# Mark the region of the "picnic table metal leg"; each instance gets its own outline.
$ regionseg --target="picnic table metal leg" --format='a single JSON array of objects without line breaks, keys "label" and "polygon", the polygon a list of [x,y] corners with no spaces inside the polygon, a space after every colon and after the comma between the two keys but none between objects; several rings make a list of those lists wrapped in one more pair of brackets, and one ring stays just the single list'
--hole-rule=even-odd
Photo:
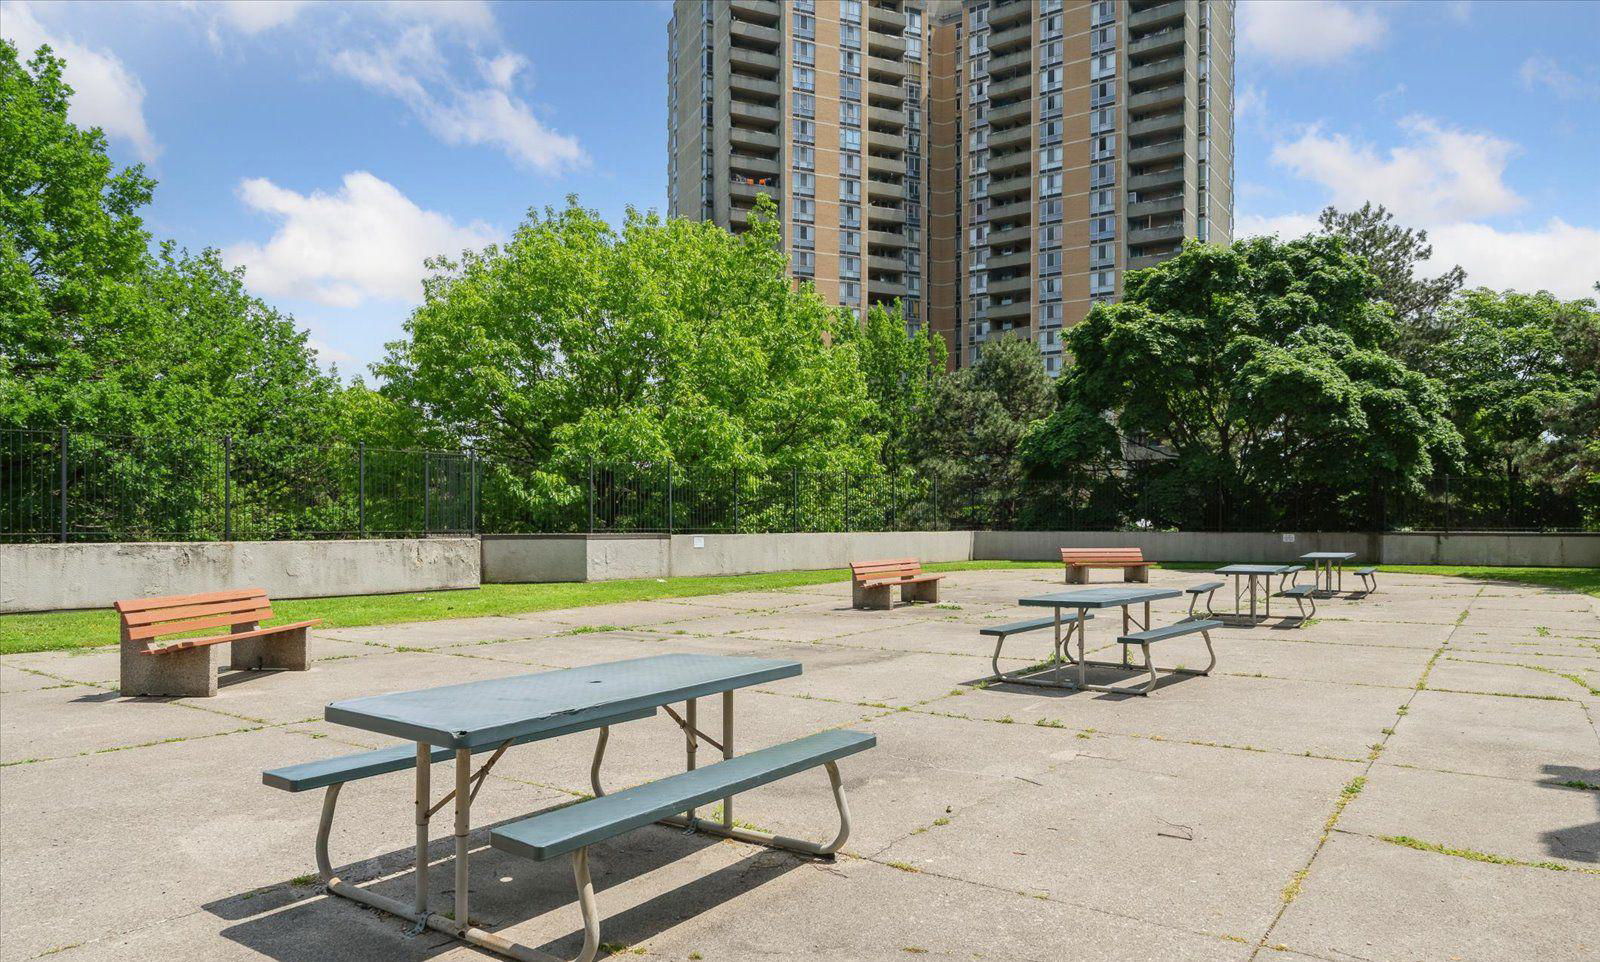
[{"label": "picnic table metal leg", "polygon": [[[724,760],[733,759],[734,721],[734,692],[730,689],[722,694],[722,753]],[[731,828],[733,824],[732,808],[733,796],[728,796],[723,799],[723,816],[722,820],[724,827]]]},{"label": "picnic table metal leg", "polygon": [[415,888],[414,909],[420,919],[425,919],[428,913],[428,876],[429,812],[431,797],[431,752],[428,743],[418,742],[415,770]]},{"label": "picnic table metal leg", "polygon": [[469,786],[471,775],[471,750],[458,747],[455,754],[455,807],[454,811],[455,871],[455,920],[463,926],[470,925],[469,906],[469,870],[468,837],[470,829],[470,810],[472,795]]},{"label": "picnic table metal leg", "polygon": [[[697,736],[696,732],[697,720],[697,699],[691,698],[685,702],[685,716],[686,724],[684,728],[686,739],[686,770],[691,771],[696,769]],[[694,808],[685,813],[687,818],[692,820],[696,817]]]},{"label": "picnic table metal leg", "polygon": [[595,797],[603,797],[605,793],[600,778],[600,770],[609,737],[609,726],[602,726],[599,731],[599,735],[590,770],[591,786]]},{"label": "picnic table metal leg", "polygon": [[1088,616],[1088,608],[1078,608],[1078,676],[1079,688],[1083,689],[1087,684],[1086,660],[1086,633],[1083,628]]}]

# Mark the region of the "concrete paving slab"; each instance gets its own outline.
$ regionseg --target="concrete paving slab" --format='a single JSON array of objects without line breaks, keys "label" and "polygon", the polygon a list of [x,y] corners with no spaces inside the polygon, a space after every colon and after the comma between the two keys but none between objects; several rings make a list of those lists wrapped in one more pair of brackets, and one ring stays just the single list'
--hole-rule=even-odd
[{"label": "concrete paving slab", "polygon": [[1497,628],[1516,627],[1538,629],[1543,628],[1553,632],[1559,631],[1566,634],[1600,635],[1600,617],[1591,611],[1565,611],[1553,609],[1518,610],[1514,609],[1480,610],[1475,609],[1462,622],[1463,626]]},{"label": "concrete paving slab", "polygon": [[116,647],[110,648],[74,649],[0,656],[0,665],[30,669],[59,679],[115,687],[120,673],[120,655]]},{"label": "concrete paving slab", "polygon": [[1269,944],[1283,944],[1324,959],[1444,960],[1467,962],[1501,962],[1538,959],[1542,962],[1588,962],[1600,948],[1600,930],[1577,919],[1593,919],[1593,907],[1600,894],[1600,878],[1569,872],[1491,864],[1406,848],[1373,839],[1336,833],[1318,856],[1297,897],[1268,938]]},{"label": "concrete paving slab", "polygon": [[7,693],[0,717],[0,764],[10,766],[27,760],[63,758],[171,739],[213,735],[261,724],[259,717],[253,720],[185,707],[174,699],[142,698],[124,699],[111,690],[75,685]]},{"label": "concrete paving slab", "polygon": [[1319,606],[1317,622],[1305,629],[1306,638],[1340,644],[1432,649],[1437,648],[1451,638],[1457,629],[1452,625],[1403,624],[1383,621],[1358,622],[1347,619],[1341,614]]},{"label": "concrete paving slab", "polygon": [[991,674],[987,657],[915,653],[819,645],[803,645],[769,649],[766,653],[769,657],[792,658],[804,664],[804,674],[767,685],[764,689],[787,694],[849,701],[862,704],[895,707],[913,705],[945,695],[960,684]]},{"label": "concrete paving slab", "polygon": [[[1300,634],[1259,633],[1242,637],[1236,632],[1214,632],[1213,645],[1217,652],[1219,672],[1338,683],[1413,687],[1433,653],[1422,648],[1371,647],[1329,644],[1314,640],[1314,626]],[[1157,664],[1203,666],[1206,662],[1204,642],[1197,634],[1164,641],[1155,648]]]},{"label": "concrete paving slab", "polygon": [[773,643],[737,637],[704,637],[692,635],[660,634],[641,630],[596,632],[450,649],[454,653],[480,658],[541,666],[570,667],[671,653],[693,653],[731,655],[749,654],[775,647]]},{"label": "concrete paving slab", "polygon": [[[1556,766],[1538,782],[1380,766],[1373,768],[1358,799],[1344,810],[1339,829],[1372,836],[1408,836],[1448,846],[1533,862],[1553,862],[1575,868],[1600,868],[1600,789],[1573,788],[1565,783],[1581,780]],[[1600,770],[1590,774],[1590,784],[1600,785]]]},{"label": "concrete paving slab", "polygon": [[1568,666],[1557,667],[1540,664],[1533,655],[1524,660],[1535,667],[1477,659],[1463,653],[1456,656],[1446,656],[1434,665],[1427,682],[1429,688],[1476,692],[1504,693],[1540,697],[1570,698],[1586,701],[1600,700],[1600,670],[1591,673]]},{"label": "concrete paving slab", "polygon": [[993,886],[1045,892],[1068,901],[1188,929],[1247,936],[1265,931],[1281,907],[1281,889],[1313,853],[1320,827],[1355,768],[1351,764],[1129,740],[1092,739],[1030,785],[1015,786],[969,811],[957,811],[949,824],[895,843],[880,856],[923,870]]},{"label": "concrete paving slab", "polygon": [[64,685],[72,685],[76,682],[63,681],[59,678],[27,671],[4,663],[0,663],[0,694],[60,687]]},{"label": "concrete paving slab", "polygon": [[820,601],[833,601],[848,604],[850,593],[848,581],[841,581],[834,585],[810,586],[804,589],[786,589],[749,591],[694,597],[694,605],[724,610],[745,611],[783,609]]},{"label": "concrete paving slab", "polygon": [[542,623],[510,617],[488,616],[480,617],[332,629],[322,634],[339,640],[391,647],[435,648],[487,640],[503,640],[536,637],[564,630],[558,623]]},{"label": "concrete paving slab", "polygon": [[1424,691],[1415,694],[1407,714],[1382,752],[1385,763],[1533,780],[1543,777],[1549,764],[1584,770],[1600,769],[1600,740],[1581,703]]},{"label": "concrete paving slab", "polygon": [[716,606],[660,601],[636,601],[615,604],[587,606],[539,612],[536,617],[541,621],[563,624],[573,627],[615,626],[625,628],[676,621],[684,621],[715,616],[723,613]]}]

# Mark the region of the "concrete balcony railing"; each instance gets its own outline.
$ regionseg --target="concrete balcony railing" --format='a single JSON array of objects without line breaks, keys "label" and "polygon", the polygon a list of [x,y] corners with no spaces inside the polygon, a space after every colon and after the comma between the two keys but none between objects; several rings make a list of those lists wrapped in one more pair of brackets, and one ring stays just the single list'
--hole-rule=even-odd
[{"label": "concrete balcony railing", "polygon": [[1027,244],[1031,244],[1032,236],[1032,227],[1027,225],[1017,227],[991,231],[988,237],[990,248],[1002,246],[1007,247]]},{"label": "concrete balcony railing", "polygon": [[1148,254],[1130,257],[1127,264],[1127,270],[1147,269],[1173,257],[1173,252],[1163,252],[1155,254]]},{"label": "concrete balcony railing", "polygon": [[997,155],[991,153],[987,166],[992,178],[1005,176],[1021,167],[1027,167],[1032,159],[1031,150],[1023,149]]},{"label": "concrete balcony railing", "polygon": [[1032,100],[1021,100],[1003,107],[992,109],[987,113],[987,118],[991,126],[1007,126],[1020,122],[1031,122],[1033,106]]},{"label": "concrete balcony railing", "polygon": [[728,78],[729,87],[734,93],[743,94],[774,100],[781,96],[782,88],[776,80],[739,72],[730,72]]},{"label": "concrete balcony railing", "polygon": [[875,274],[896,274],[902,272],[906,269],[904,259],[899,256],[882,256],[874,255],[867,258],[867,268]]},{"label": "concrete balcony railing", "polygon": [[759,51],[744,47],[730,46],[728,56],[730,65],[742,71],[765,77],[776,78],[779,73],[780,64],[778,56],[774,53]]},{"label": "concrete balcony railing", "polygon": [[1185,169],[1183,164],[1169,169],[1144,173],[1132,176],[1128,179],[1128,189],[1137,192],[1160,189],[1167,189],[1182,186],[1185,178]]},{"label": "concrete balcony railing", "polygon": [[779,0],[728,0],[730,11],[736,18],[768,25],[775,25],[779,22],[781,15]]},{"label": "concrete balcony railing", "polygon": [[760,150],[775,152],[779,149],[780,145],[779,137],[774,133],[741,126],[732,126],[729,130],[730,142],[736,146]]},{"label": "concrete balcony railing", "polygon": [[900,109],[869,105],[866,112],[868,124],[880,125],[895,130],[899,130],[905,127],[907,122],[907,116],[905,111]]},{"label": "concrete balcony railing", "polygon": [[1128,244],[1133,245],[1181,241],[1185,235],[1185,228],[1181,220],[1173,223],[1144,228],[1130,229],[1128,233]]},{"label": "concrete balcony railing", "polygon": [[1031,49],[1024,48],[1001,56],[992,56],[989,61],[987,69],[992,83],[1015,76],[1018,72],[1026,72],[1032,69],[1033,54]]},{"label": "concrete balcony railing", "polygon": [[[1021,296],[1025,298],[1030,290],[1033,282],[1032,276],[1026,272],[1013,276],[996,280],[992,274],[988,281],[988,291],[991,297],[1007,298]],[[990,268],[994,270],[995,266],[991,258]]]},{"label": "concrete balcony railing", "polygon": [[998,204],[1006,203],[1018,199],[1027,199],[1031,190],[1032,178],[1025,170],[1021,175],[999,178],[991,177],[988,194],[992,201]]},{"label": "concrete balcony railing", "polygon": [[1027,200],[991,207],[989,211],[989,219],[990,223],[1003,222],[1008,222],[1027,217],[1031,214],[1031,202]]},{"label": "concrete balcony railing", "polygon": [[1130,33],[1153,31],[1161,27],[1180,24],[1186,17],[1184,0],[1171,0],[1171,2],[1159,4],[1130,13],[1127,20],[1127,26]]},{"label": "concrete balcony railing", "polygon": [[775,107],[759,104],[739,98],[731,98],[729,104],[729,115],[735,120],[766,129],[777,127],[782,119],[781,112]]},{"label": "concrete balcony railing", "polygon": [[869,225],[878,225],[882,224],[895,225],[904,225],[906,221],[906,215],[904,210],[897,207],[868,203],[865,207],[865,213]]},{"label": "concrete balcony railing", "polygon": [[897,60],[903,57],[907,49],[907,45],[905,37],[899,33],[887,33],[874,30],[868,32],[866,39],[866,51],[872,55]]},{"label": "concrete balcony railing", "polygon": [[729,189],[730,197],[736,205],[748,207],[753,205],[755,199],[758,194],[766,194],[777,199],[781,196],[777,184],[759,185],[734,180],[730,182]]},{"label": "concrete balcony railing", "polygon": [[741,41],[744,46],[775,52],[779,50],[783,41],[782,34],[777,28],[734,19],[729,23],[729,36],[736,41]]},{"label": "concrete balcony railing", "polygon": [[870,198],[874,198],[886,201],[896,201],[902,199],[904,195],[904,186],[902,182],[876,179],[868,176],[865,181],[866,194]]},{"label": "concrete balcony railing", "polygon": [[868,279],[867,284],[868,295],[869,299],[878,299],[889,300],[906,297],[908,292],[906,285],[900,280],[887,277],[873,277]]},{"label": "concrete balcony railing", "polygon": [[1127,127],[1127,134],[1130,138],[1165,133],[1174,133],[1184,130],[1187,119],[1187,112],[1183,110],[1174,110],[1168,112],[1147,116],[1129,123]]},{"label": "concrete balcony railing", "polygon": [[999,82],[991,82],[988,93],[991,103],[998,101],[1006,101],[1018,97],[1026,97],[1032,93],[1032,77],[1031,72],[1026,72],[1020,75]]},{"label": "concrete balcony railing", "polygon": [[1128,74],[1129,84],[1140,85],[1153,85],[1166,81],[1176,81],[1183,76],[1187,67],[1187,58],[1180,55],[1131,67]]},{"label": "concrete balcony railing", "polygon": [[776,157],[731,152],[729,156],[729,167],[730,171],[756,177],[767,177],[776,176],[779,171],[779,163]]},{"label": "concrete balcony railing", "polygon": [[1007,323],[1011,324],[1028,319],[1031,313],[1031,306],[1030,299],[1025,296],[1018,300],[1014,300],[1008,303],[991,303],[987,311],[987,316],[991,324]]},{"label": "concrete balcony railing", "polygon": [[1162,55],[1170,55],[1182,50],[1187,41],[1188,31],[1181,26],[1175,26],[1143,35],[1131,41],[1127,46],[1127,52],[1131,61],[1138,61]]},{"label": "concrete balcony railing", "polygon": [[1034,4],[1033,0],[998,0],[991,4],[988,21],[992,32],[996,32],[1019,23],[1031,20]]},{"label": "concrete balcony railing", "polygon": [[898,106],[904,103],[906,96],[906,91],[904,86],[900,84],[893,84],[869,80],[866,84],[866,95],[868,103],[879,104],[886,106]]},{"label": "concrete balcony railing", "polygon": [[1183,157],[1186,146],[1186,140],[1180,137],[1162,143],[1132,148],[1128,154],[1128,162],[1135,165],[1174,160]]},{"label": "concrete balcony railing", "polygon": [[882,151],[903,154],[907,146],[907,138],[904,130],[886,130],[879,127],[869,126],[865,133],[866,143],[871,147],[877,148]]},{"label": "concrete balcony railing", "polygon": [[868,26],[871,30],[899,34],[903,34],[908,22],[907,16],[903,11],[870,3],[863,3]]},{"label": "concrete balcony railing", "polygon": [[867,80],[888,83],[902,83],[907,74],[906,66],[903,61],[868,55],[865,59],[867,70]]},{"label": "concrete balcony railing", "polygon": [[1032,141],[1033,128],[1031,124],[1024,124],[1002,131],[991,131],[988,139],[988,143],[991,150],[1010,150],[1031,145]]},{"label": "concrete balcony railing", "polygon": [[1183,212],[1185,208],[1185,197],[1181,194],[1149,200],[1139,200],[1129,203],[1126,214],[1131,218],[1166,215]]},{"label": "concrete balcony railing", "polygon": [[867,243],[873,247],[894,248],[904,248],[908,241],[902,233],[880,230],[869,230],[866,235]]},{"label": "concrete balcony railing", "polygon": [[1031,47],[1033,28],[1032,22],[1025,21],[1019,24],[1000,30],[992,30],[989,39],[989,49],[991,57],[1016,50],[1023,47]]},{"label": "concrete balcony railing", "polygon": [[1160,88],[1130,94],[1128,104],[1130,111],[1153,110],[1172,107],[1183,103],[1188,86],[1183,83],[1175,83]]},{"label": "concrete balcony railing", "polygon": [[[1028,250],[1021,250],[1009,254],[999,255],[992,255],[988,258],[987,267],[992,270],[1019,268],[1027,268],[1031,265],[1032,252]],[[995,289],[991,284],[991,290]]]},{"label": "concrete balcony railing", "polygon": [[866,160],[868,174],[882,174],[892,176],[904,176],[907,170],[907,166],[904,159],[869,155]]}]

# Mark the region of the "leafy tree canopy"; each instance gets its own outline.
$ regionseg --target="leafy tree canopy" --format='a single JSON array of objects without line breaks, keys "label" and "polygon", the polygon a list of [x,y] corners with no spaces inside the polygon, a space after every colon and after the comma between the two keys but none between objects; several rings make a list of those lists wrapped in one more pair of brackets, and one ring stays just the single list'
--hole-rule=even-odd
[{"label": "leafy tree canopy", "polygon": [[918,427],[919,410],[926,408],[937,383],[945,376],[948,356],[945,340],[924,328],[908,335],[898,301],[888,310],[874,303],[859,334],[851,334],[855,329],[847,325],[845,341],[853,340],[870,401],[865,418],[865,428],[883,438],[882,458],[888,466],[906,465],[915,459],[923,433]]},{"label": "leafy tree canopy", "polygon": [[863,469],[877,460],[880,441],[860,429],[869,406],[866,384],[857,362],[855,320],[788,279],[769,200],[758,208],[749,231],[735,236],[707,223],[660,219],[631,210],[619,231],[570,198],[567,208],[530,216],[507,244],[432,262],[424,300],[376,370],[387,380],[383,393],[411,407],[457,443],[472,443],[490,457],[570,473],[585,461],[674,463],[699,468],[757,472],[796,466]]},{"label": "leafy tree canopy", "polygon": [[1042,425],[1027,447],[1039,456],[1059,451],[1063,457],[1105,450],[1105,426],[1088,412],[1109,412],[1122,434],[1150,436],[1174,448],[1184,471],[1232,490],[1281,491],[1297,486],[1336,493],[1370,490],[1372,482],[1405,485],[1430,474],[1438,457],[1456,457],[1461,442],[1448,423],[1438,385],[1382,351],[1394,330],[1386,308],[1373,298],[1378,280],[1335,237],[1315,236],[1288,242],[1256,237],[1228,247],[1189,243],[1178,256],[1153,268],[1128,273],[1123,301],[1097,307],[1065,337],[1075,361],[1058,382],[1064,415]]},{"label": "leafy tree canopy", "polygon": [[62,80],[63,62],[45,47],[25,66],[12,43],[0,41],[0,425],[46,429],[59,425],[108,433],[185,435],[233,433],[282,441],[317,438],[336,415],[338,382],[319,368],[302,332],[286,317],[246,293],[242,272],[228,270],[213,249],[194,255],[164,243],[154,252],[137,210],[149,203],[155,184],[138,166],[115,170],[101,130],[81,130],[66,118],[72,91]]}]

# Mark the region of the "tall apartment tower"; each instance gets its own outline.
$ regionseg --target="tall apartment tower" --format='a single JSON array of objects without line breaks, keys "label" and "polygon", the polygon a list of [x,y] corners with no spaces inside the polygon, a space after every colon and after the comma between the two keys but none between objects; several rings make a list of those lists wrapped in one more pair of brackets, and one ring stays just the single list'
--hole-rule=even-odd
[{"label": "tall apartment tower", "polygon": [[963,0],[959,10],[942,10],[930,27],[929,63],[940,75],[929,80],[935,95],[930,106],[930,262],[954,257],[960,266],[947,271],[930,263],[929,325],[948,339],[956,365],[970,365],[988,340],[1007,335],[1034,338],[1052,375],[1062,368],[1062,328],[1081,321],[1093,305],[1121,295],[1123,271],[1151,266],[1176,253],[1186,237],[1228,244],[1233,230],[1233,0]]},{"label": "tall apartment tower", "polygon": [[712,221],[732,231],[745,229],[757,194],[768,193],[778,201],[785,249],[795,278],[813,281],[823,298],[856,310],[900,299],[909,326],[924,324],[925,188],[924,98],[927,23],[924,3],[882,0],[676,0],[668,31],[668,216]]}]

